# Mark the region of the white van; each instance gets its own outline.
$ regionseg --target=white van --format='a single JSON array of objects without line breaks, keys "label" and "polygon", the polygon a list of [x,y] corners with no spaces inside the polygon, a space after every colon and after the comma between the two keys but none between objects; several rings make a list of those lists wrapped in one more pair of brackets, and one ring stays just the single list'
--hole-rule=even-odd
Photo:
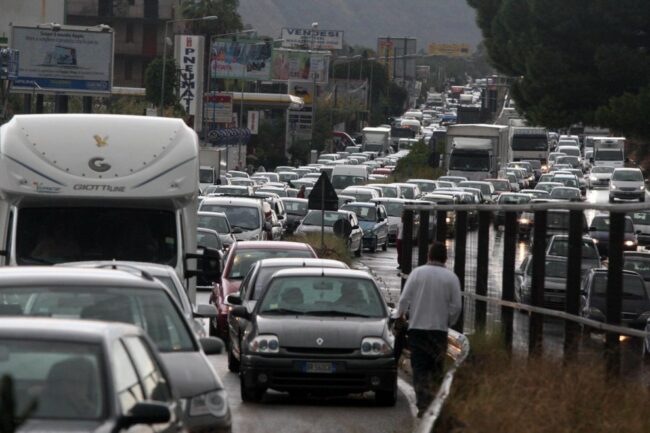
[{"label": "white van", "polygon": [[360,186],[366,184],[368,181],[368,173],[366,165],[338,165],[333,168],[331,180],[334,187],[337,193],[350,186]]},{"label": "white van", "polygon": [[407,118],[409,119],[402,119],[400,123],[400,127],[403,128],[407,128],[415,132],[416,136],[419,136],[421,133],[421,122],[417,119],[411,118]]}]

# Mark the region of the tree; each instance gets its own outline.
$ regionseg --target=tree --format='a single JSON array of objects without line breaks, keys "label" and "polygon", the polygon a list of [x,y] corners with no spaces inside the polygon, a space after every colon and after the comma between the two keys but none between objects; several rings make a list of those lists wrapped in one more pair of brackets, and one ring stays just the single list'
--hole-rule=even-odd
[{"label": "tree", "polygon": [[518,106],[532,123],[559,128],[579,123],[607,126],[630,136],[650,137],[649,128],[639,127],[640,121],[647,125],[645,110],[638,110],[647,100],[650,90],[650,57],[647,50],[650,44],[650,11],[645,0],[570,2],[562,0],[466,0],[477,12],[477,21],[484,35],[486,47],[492,63],[500,72],[517,78],[512,89],[512,94]]},{"label": "tree", "polygon": [[[162,67],[163,63],[162,58],[158,57],[149,63],[145,71],[145,84],[146,100],[159,106],[160,102],[162,81]],[[163,104],[165,107],[177,104],[177,90],[179,83],[178,68],[174,59],[169,57],[166,59],[165,76],[165,87]]]},{"label": "tree", "polygon": [[230,33],[243,30],[243,23],[241,17],[237,11],[239,6],[239,0],[185,0],[182,4],[181,8],[183,17],[191,19],[209,16],[215,16],[219,18],[213,21],[193,22],[187,25],[192,28],[194,34],[201,34],[206,36],[206,43],[209,42],[211,35]]}]

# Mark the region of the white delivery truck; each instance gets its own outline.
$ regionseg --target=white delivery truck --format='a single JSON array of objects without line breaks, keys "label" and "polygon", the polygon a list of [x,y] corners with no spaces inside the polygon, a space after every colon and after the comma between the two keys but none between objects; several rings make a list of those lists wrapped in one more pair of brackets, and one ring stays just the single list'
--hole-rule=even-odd
[{"label": "white delivery truck", "polygon": [[385,155],[389,153],[389,149],[391,142],[391,127],[367,127],[362,130],[363,139],[362,152],[375,152],[379,155]]},{"label": "white delivery truck", "polygon": [[625,166],[625,147],[626,137],[594,137],[593,140],[594,148],[592,158],[593,162],[592,163],[593,166],[606,166],[618,168]]},{"label": "white delivery truck", "polygon": [[336,165],[332,171],[331,182],[337,193],[339,193],[344,189],[350,186],[360,186],[365,185],[368,181],[368,171],[366,165]]},{"label": "white delivery truck", "polygon": [[531,127],[511,126],[509,140],[512,153],[512,161],[531,160],[539,160],[542,166],[547,164],[549,149],[549,144],[548,129],[539,127]]},{"label": "white delivery truck", "polygon": [[186,281],[191,300],[195,301],[196,261],[201,262],[205,278],[218,279],[218,252],[205,247],[203,255],[196,255],[197,242],[198,140],[195,132],[180,119],[137,116],[85,114],[53,114],[49,115],[18,115],[0,127],[0,240],[2,247],[0,262],[4,265],[52,265],[64,262],[96,260],[124,260],[163,264],[173,267],[180,278]]},{"label": "white delivery truck", "polygon": [[447,134],[447,176],[462,176],[470,180],[482,180],[488,178],[498,178],[499,170],[505,167],[507,163],[511,161],[509,139],[507,126],[487,124],[464,124],[448,126]]}]

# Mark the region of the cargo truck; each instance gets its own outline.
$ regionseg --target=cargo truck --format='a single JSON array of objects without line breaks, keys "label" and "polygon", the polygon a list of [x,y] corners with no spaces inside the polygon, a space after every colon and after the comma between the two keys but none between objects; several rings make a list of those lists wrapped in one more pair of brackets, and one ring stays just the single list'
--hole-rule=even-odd
[{"label": "cargo truck", "polygon": [[391,127],[367,127],[362,130],[363,140],[362,148],[364,152],[375,152],[379,155],[385,155],[391,152],[389,150],[391,143]]},{"label": "cargo truck", "polygon": [[511,152],[512,161],[533,160],[540,161],[542,167],[547,165],[547,161],[549,152],[549,142],[548,129],[539,127],[517,126],[510,126],[510,132],[509,141],[512,153]]},{"label": "cargo truck", "polygon": [[508,126],[485,124],[450,125],[447,131],[446,149],[447,159],[447,176],[462,176],[470,180],[482,180],[488,178],[497,178],[501,169],[510,161],[510,150],[508,132]]},{"label": "cargo truck", "polygon": [[616,168],[625,167],[625,137],[594,137],[593,140],[594,148],[591,162],[593,166],[607,166]]}]

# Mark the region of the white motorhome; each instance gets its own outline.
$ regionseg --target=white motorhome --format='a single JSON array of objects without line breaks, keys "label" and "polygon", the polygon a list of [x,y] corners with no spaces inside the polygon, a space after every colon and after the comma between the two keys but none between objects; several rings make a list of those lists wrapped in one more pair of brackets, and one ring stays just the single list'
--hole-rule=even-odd
[{"label": "white motorhome", "polygon": [[51,265],[63,262],[112,259],[155,263],[173,266],[180,279],[187,280],[190,298],[195,299],[195,264],[197,258],[208,257],[212,260],[201,260],[210,279],[216,279],[213,250],[206,248],[203,256],[196,256],[197,228],[197,200],[199,165],[197,135],[181,119],[135,116],[84,114],[54,114],[50,115],[18,115],[0,127],[0,240],[3,246],[0,262],[5,265]]},{"label": "white motorhome", "polygon": [[509,128],[506,126],[486,124],[464,124],[460,125],[451,125],[447,131],[447,175],[465,177],[469,180],[482,180],[488,178],[497,178],[500,170],[510,161],[510,149],[508,132]]},{"label": "white motorhome", "polygon": [[528,160],[538,160],[543,165],[547,164],[549,149],[549,144],[548,131],[546,128],[521,126],[510,126],[510,145],[512,153],[512,157],[513,161]]},{"label": "white motorhome", "polygon": [[593,162],[593,166],[606,166],[618,168],[621,168],[625,166],[625,137],[597,137],[593,139],[594,147],[592,158]]},{"label": "white motorhome", "polygon": [[375,152],[380,155],[388,154],[391,141],[391,127],[367,127],[362,129],[363,141],[362,150],[365,151]]}]

